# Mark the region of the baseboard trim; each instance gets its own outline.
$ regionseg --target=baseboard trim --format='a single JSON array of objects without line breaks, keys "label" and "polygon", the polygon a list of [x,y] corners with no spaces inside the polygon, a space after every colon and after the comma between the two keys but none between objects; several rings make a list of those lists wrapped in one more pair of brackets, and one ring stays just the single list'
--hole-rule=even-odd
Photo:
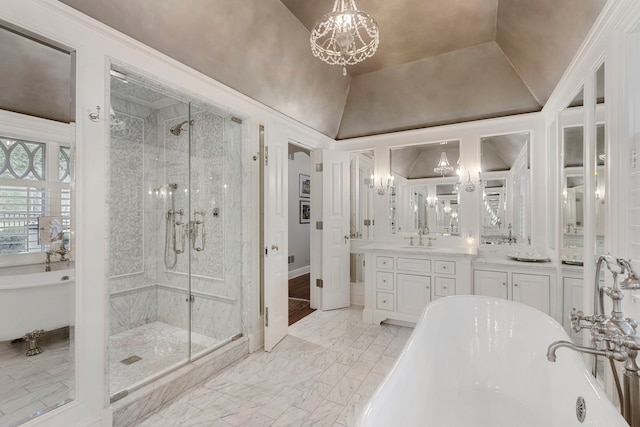
[{"label": "baseboard trim", "polygon": [[306,266],[297,269],[291,270],[288,273],[288,278],[291,279],[310,273],[310,266]]}]

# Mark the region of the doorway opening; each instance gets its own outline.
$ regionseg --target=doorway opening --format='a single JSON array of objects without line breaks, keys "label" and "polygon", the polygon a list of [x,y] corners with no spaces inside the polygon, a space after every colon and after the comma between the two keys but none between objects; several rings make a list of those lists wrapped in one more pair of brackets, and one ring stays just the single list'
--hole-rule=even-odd
[{"label": "doorway opening", "polygon": [[289,250],[288,259],[288,271],[289,275],[288,292],[289,326],[316,310],[310,307],[310,229],[311,223],[310,219],[311,205],[311,162],[309,150],[294,144],[288,144],[288,174],[289,188],[288,197],[289,201],[288,246]]}]

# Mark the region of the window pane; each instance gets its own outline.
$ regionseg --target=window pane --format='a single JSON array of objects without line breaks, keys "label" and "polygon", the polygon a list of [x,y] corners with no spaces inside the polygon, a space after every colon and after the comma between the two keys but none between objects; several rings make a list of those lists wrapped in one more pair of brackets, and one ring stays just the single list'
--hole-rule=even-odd
[{"label": "window pane", "polygon": [[44,180],[45,166],[45,143],[30,142],[5,138],[0,138],[0,151],[2,151],[0,169],[0,177],[7,178],[25,179],[34,180]]},{"label": "window pane", "polygon": [[59,163],[58,161],[59,177],[60,182],[70,182],[70,153],[71,151],[69,147],[60,147],[58,155]]},{"label": "window pane", "polygon": [[38,252],[42,250],[37,243],[38,217],[44,215],[46,206],[45,199],[46,192],[44,188],[0,186],[0,254],[32,252]]}]

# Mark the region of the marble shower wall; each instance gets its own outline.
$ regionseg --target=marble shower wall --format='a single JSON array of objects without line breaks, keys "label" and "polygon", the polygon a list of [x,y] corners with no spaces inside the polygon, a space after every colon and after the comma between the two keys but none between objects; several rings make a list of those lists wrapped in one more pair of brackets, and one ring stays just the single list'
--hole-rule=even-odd
[{"label": "marble shower wall", "polygon": [[[242,201],[243,174],[241,168],[242,133],[240,124],[206,110],[192,107],[191,152],[189,157],[189,125],[185,124],[180,135],[172,134],[169,129],[189,119],[189,104],[177,103],[157,111],[114,97],[111,102],[116,115],[112,118],[111,141],[111,232],[110,249],[111,333],[116,333],[156,320],[185,328],[189,327],[189,305],[187,301],[190,270],[192,291],[195,299],[191,306],[192,331],[223,340],[242,331]],[[185,252],[177,255],[176,267],[169,269],[165,266],[165,237],[168,230],[171,243],[171,227],[167,228],[166,215],[171,206],[173,196],[176,210],[183,209],[184,215],[175,217],[186,225],[176,227],[176,247],[181,250],[184,241]],[[204,250],[194,251],[186,223],[200,220],[195,246]],[[168,184],[177,184],[177,190],[170,196]],[[170,242],[169,258],[174,251]]]}]

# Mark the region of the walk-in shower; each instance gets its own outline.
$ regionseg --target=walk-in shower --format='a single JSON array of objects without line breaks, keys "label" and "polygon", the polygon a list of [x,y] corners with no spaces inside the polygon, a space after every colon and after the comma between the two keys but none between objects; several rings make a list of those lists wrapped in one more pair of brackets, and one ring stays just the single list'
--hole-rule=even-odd
[{"label": "walk-in shower", "polygon": [[242,333],[241,285],[242,281],[242,206],[241,123],[212,108],[144,78],[120,70],[120,75],[126,75],[126,84],[121,78],[111,77],[110,190],[110,252],[109,256],[110,292],[110,389],[113,400],[165,373],[228,342]]}]

